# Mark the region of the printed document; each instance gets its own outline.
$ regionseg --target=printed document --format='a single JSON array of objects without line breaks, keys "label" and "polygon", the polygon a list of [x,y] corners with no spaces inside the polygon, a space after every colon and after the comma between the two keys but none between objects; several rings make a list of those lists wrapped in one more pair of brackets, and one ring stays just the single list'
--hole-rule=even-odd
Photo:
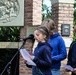
[{"label": "printed document", "polygon": [[29,56],[30,56],[30,55],[26,49],[20,49],[20,52],[22,56],[26,61],[27,59],[27,62],[25,62],[29,65],[33,65],[36,66],[36,64],[31,60]]},{"label": "printed document", "polygon": [[69,65],[65,65],[65,68],[71,71],[73,71],[73,67],[72,67]]}]

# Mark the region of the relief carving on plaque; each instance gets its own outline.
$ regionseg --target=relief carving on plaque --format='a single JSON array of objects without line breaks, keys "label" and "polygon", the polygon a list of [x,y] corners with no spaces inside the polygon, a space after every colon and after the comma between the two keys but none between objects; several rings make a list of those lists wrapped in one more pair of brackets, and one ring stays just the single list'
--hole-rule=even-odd
[{"label": "relief carving on plaque", "polygon": [[16,20],[14,19],[18,16],[20,8],[18,0],[0,0],[0,22],[3,23],[12,22],[10,21]]}]

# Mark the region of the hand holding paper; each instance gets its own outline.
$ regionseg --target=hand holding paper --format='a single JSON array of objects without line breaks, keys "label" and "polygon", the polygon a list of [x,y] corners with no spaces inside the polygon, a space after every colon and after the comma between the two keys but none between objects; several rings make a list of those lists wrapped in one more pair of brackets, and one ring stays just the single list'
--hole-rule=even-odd
[{"label": "hand holding paper", "polygon": [[73,73],[75,73],[76,75],[76,68],[74,68]]},{"label": "hand holding paper", "polygon": [[30,54],[30,59],[33,60],[35,56],[31,55]]},{"label": "hand holding paper", "polygon": [[70,71],[73,71],[74,70],[73,67],[72,67],[69,65],[65,65],[65,68]]},{"label": "hand holding paper", "polygon": [[27,49],[20,49],[20,52],[23,57],[27,62],[25,62],[29,65],[33,65],[36,66],[36,65],[30,58],[30,54],[25,50]]}]

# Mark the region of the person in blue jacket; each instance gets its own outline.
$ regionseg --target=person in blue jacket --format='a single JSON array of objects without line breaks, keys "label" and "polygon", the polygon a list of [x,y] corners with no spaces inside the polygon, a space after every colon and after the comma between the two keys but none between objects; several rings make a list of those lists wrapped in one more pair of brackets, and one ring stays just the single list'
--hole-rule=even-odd
[{"label": "person in blue jacket", "polygon": [[36,64],[36,66],[32,66],[32,75],[52,75],[51,70],[52,63],[51,56],[51,52],[52,48],[47,41],[48,41],[49,36],[49,32],[47,28],[43,26],[39,26],[39,28],[38,26],[34,32],[35,38],[36,41],[37,39],[38,44],[34,51],[34,55],[30,55],[30,59]]},{"label": "person in blue jacket", "polygon": [[67,55],[67,53],[65,43],[63,39],[59,33],[57,32],[55,23],[54,22],[52,19],[47,19],[43,21],[41,25],[47,27],[48,28],[50,33],[50,37],[48,41],[48,42],[51,46],[53,48],[52,53],[52,69],[51,72],[52,70],[52,75],[60,75],[60,71],[61,61],[65,59]]}]

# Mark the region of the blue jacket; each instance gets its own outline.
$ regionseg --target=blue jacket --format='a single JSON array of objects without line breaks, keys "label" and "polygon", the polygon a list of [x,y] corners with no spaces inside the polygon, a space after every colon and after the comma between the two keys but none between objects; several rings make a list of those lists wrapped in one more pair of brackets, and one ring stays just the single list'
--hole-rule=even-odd
[{"label": "blue jacket", "polygon": [[[41,42],[39,43],[38,44],[35,50],[34,49],[34,54],[35,58],[33,60],[36,64],[38,66],[32,66],[33,70],[33,75],[41,75],[40,73],[43,73],[42,75],[51,75],[51,66],[52,62],[51,57],[51,51],[52,49],[50,45],[46,42],[42,43]],[[39,72],[39,73],[38,73],[38,72]]]},{"label": "blue jacket", "polygon": [[60,33],[57,33],[53,34],[51,37],[50,35],[50,39],[48,41],[52,48],[53,48],[52,53],[52,69],[60,69],[61,61],[66,58],[67,54],[66,47],[64,41],[60,35],[58,34]]}]

